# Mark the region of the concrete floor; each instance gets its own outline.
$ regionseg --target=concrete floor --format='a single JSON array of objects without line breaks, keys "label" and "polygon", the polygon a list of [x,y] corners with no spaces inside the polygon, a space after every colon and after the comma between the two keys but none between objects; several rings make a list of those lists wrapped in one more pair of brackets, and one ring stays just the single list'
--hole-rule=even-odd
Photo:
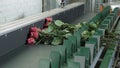
[{"label": "concrete floor", "polygon": [[40,68],[38,67],[39,65],[39,61],[40,59],[49,58],[49,55],[52,48],[55,48],[53,46],[47,45],[37,45],[37,46],[23,47],[20,48],[15,50],[4,56],[2,58],[0,61],[0,68]]},{"label": "concrete floor", "polygon": [[[38,46],[33,46],[27,47],[29,46],[23,46],[17,49],[12,51],[12,52],[9,53],[4,56],[0,57],[0,68],[39,68],[39,60],[45,58],[49,58],[50,51],[54,48],[54,46],[46,45],[36,45]],[[79,17],[79,18],[75,20],[73,24],[77,24],[77,23],[85,21],[89,21],[95,14],[94,13],[90,13],[85,15],[81,17]]]}]

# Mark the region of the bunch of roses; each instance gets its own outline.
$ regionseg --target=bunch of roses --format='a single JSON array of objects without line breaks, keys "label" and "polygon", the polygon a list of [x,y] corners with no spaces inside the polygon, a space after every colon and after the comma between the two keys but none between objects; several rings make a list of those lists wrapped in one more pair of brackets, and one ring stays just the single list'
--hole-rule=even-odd
[{"label": "bunch of roses", "polygon": [[27,44],[31,45],[36,43],[37,42],[35,41],[40,39],[39,36],[40,38],[39,33],[43,32],[41,31],[44,30],[48,28],[49,23],[53,22],[52,21],[52,19],[53,18],[49,17],[45,19],[45,23],[44,24],[43,29],[42,29],[35,27],[31,27],[30,29],[29,38],[27,40]]}]

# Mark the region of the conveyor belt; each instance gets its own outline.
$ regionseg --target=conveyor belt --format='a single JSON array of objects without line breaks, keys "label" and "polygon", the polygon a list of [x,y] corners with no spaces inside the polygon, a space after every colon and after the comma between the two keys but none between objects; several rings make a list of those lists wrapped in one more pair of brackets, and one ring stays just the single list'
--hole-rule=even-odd
[{"label": "conveyor belt", "polygon": [[[117,61],[119,57],[115,57],[120,53],[118,52],[117,54],[117,49],[119,40],[117,40],[115,45],[116,45],[112,54],[111,58],[109,62],[108,68],[117,68],[113,66],[116,66],[116,62],[117,64],[116,59]],[[112,27],[111,32],[116,32],[114,33],[120,34],[120,30],[119,32],[120,28],[120,26],[119,28],[120,24],[119,18],[120,18],[119,16],[118,16]],[[103,62],[106,62],[107,64],[107,62],[103,60]],[[111,52],[113,51],[109,50],[107,51],[111,51]],[[102,66],[105,67],[105,65]],[[120,36],[115,36],[118,37]],[[107,60],[107,59],[106,58],[106,60]]]},{"label": "conveyor belt", "polygon": [[[119,46],[118,43],[120,42],[116,42],[116,46],[117,44],[118,46],[115,47],[113,52],[112,57],[109,64],[108,68],[117,68],[115,67],[117,62],[115,61],[118,60],[119,57],[117,57],[119,53],[117,50],[117,47]],[[120,17],[118,16],[116,20],[116,23],[114,28],[116,29],[114,29],[115,33],[120,34],[120,19],[119,21]],[[118,41],[119,41],[119,40],[118,39]]]},{"label": "conveyor belt", "polygon": [[[118,45],[113,54],[113,58],[111,59],[110,63],[114,63],[113,66],[113,68],[116,68],[120,66],[118,65],[117,65],[120,59],[119,60],[120,55],[119,57],[120,52],[119,45],[120,47],[119,42],[120,40],[118,40]],[[119,16],[118,23],[116,25],[115,33],[120,34],[120,18]],[[116,54],[115,56],[114,58],[114,54]],[[119,36],[118,35],[118,37],[119,37]]]},{"label": "conveyor belt", "polygon": [[[40,68],[38,67],[39,63],[39,60],[43,58],[48,58],[51,50],[53,50],[51,49],[55,47],[54,46],[46,45],[39,45],[37,46],[23,47],[15,50],[6,55],[1,58],[0,63],[0,68]],[[73,24],[76,24],[83,21],[88,21],[96,14],[92,13],[89,13],[85,15],[81,17],[79,17],[79,18],[75,20]]]}]

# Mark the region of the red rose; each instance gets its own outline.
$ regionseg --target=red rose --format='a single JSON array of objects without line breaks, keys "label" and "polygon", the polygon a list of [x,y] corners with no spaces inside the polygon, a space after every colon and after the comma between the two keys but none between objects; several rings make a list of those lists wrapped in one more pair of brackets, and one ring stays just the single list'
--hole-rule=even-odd
[{"label": "red rose", "polygon": [[39,33],[37,32],[31,32],[30,35],[30,37],[32,37],[36,39],[38,39],[39,35]]},{"label": "red rose", "polygon": [[39,28],[35,27],[31,27],[30,30],[32,32],[37,32],[37,29]]},{"label": "red rose", "polygon": [[47,23],[48,22],[52,22],[52,18],[50,17],[49,17],[45,19]]},{"label": "red rose", "polygon": [[27,41],[28,44],[31,45],[35,43],[36,42],[34,38],[29,38]]}]

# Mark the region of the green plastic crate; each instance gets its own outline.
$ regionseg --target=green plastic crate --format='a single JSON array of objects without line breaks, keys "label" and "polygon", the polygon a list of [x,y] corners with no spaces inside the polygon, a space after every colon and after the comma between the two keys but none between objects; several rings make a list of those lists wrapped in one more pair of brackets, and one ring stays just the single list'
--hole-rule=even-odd
[{"label": "green plastic crate", "polygon": [[86,42],[85,44],[85,48],[86,47],[90,48],[91,59],[90,57],[91,61],[91,65],[95,56],[96,46],[95,48],[96,45],[95,44],[91,44]]},{"label": "green plastic crate", "polygon": [[50,56],[51,68],[60,68],[61,65],[60,62],[61,64],[60,59],[61,57],[59,52],[55,51],[51,51]]},{"label": "green plastic crate", "polygon": [[90,48],[85,47],[81,47],[80,49],[81,50],[76,53],[75,54],[75,55],[80,56],[85,56],[85,68],[89,68],[91,59],[89,58],[91,58],[90,55],[91,57],[90,52]]},{"label": "green plastic crate", "polygon": [[105,19],[109,19],[111,24],[113,25],[114,21],[113,22],[113,17],[111,16],[107,16],[108,17]]},{"label": "green plastic crate", "polygon": [[72,58],[73,54],[73,49],[74,49],[71,41],[69,40],[64,40],[63,44],[66,48],[67,52],[67,58]]},{"label": "green plastic crate", "polygon": [[101,40],[101,37],[105,35],[105,29],[100,29],[96,30],[95,34],[92,36],[98,39],[98,51],[101,46],[101,42],[100,44]]},{"label": "green plastic crate", "polygon": [[77,50],[77,37],[75,36],[69,36],[68,39],[72,42],[74,50],[73,48],[73,50],[74,54]]},{"label": "green plastic crate", "polygon": [[108,24],[108,28],[109,30],[112,26],[111,25],[111,23],[109,19],[105,19],[104,22],[103,20],[101,24]]},{"label": "green plastic crate", "polygon": [[81,36],[79,31],[74,31],[74,36],[76,36],[77,40],[77,48],[80,48],[80,44]]},{"label": "green plastic crate", "polygon": [[108,29],[108,24],[102,24],[98,27],[101,29],[109,30]]},{"label": "green plastic crate", "polygon": [[98,44],[97,46],[98,43],[97,38],[91,37],[91,39],[90,37],[88,41],[86,41],[86,44],[94,44],[95,45],[94,50],[94,52],[93,55],[94,53],[93,57],[95,57],[95,56],[98,51]]},{"label": "green plastic crate", "polygon": [[67,51],[65,46],[63,45],[58,45],[60,46],[56,46],[53,50],[54,51],[56,51],[60,53],[61,57],[61,60],[60,58],[61,65],[65,65],[63,64],[67,63]]},{"label": "green plastic crate", "polygon": [[94,33],[94,35],[98,35],[103,36],[105,32],[102,30],[99,29],[95,31],[97,32]]},{"label": "green plastic crate", "polygon": [[114,50],[108,49],[106,53],[102,62],[100,66],[100,68],[108,68],[108,66],[110,62],[111,58],[112,60],[112,55]]},{"label": "green plastic crate", "polygon": [[116,17],[115,19],[115,13],[110,13],[112,14],[108,15],[113,17],[113,21],[115,21]]},{"label": "green plastic crate", "polygon": [[77,33],[78,31],[78,35],[79,33],[81,38],[81,34],[83,31],[82,27],[81,29],[78,29]]},{"label": "green plastic crate", "polygon": [[114,16],[115,18],[116,19],[118,15],[116,11],[111,12],[116,15]]}]

